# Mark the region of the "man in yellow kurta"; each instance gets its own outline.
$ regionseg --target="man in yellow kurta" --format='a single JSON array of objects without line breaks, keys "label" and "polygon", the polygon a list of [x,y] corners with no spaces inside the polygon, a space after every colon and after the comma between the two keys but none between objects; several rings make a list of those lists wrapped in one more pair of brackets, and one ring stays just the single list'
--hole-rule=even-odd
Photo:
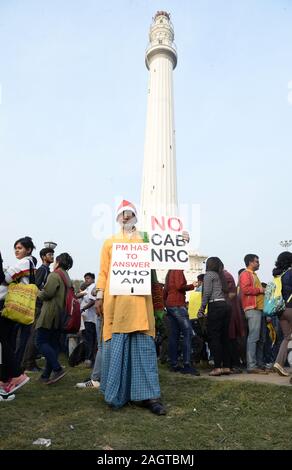
[{"label": "man in yellow kurta", "polygon": [[121,227],[120,233],[111,237],[104,242],[101,255],[100,270],[97,282],[97,298],[96,305],[97,313],[103,315],[103,335],[102,358],[102,368],[100,390],[104,395],[106,403],[117,409],[130,401],[141,401],[154,413],[160,415],[165,414],[165,410],[159,399],[160,395],[156,350],[154,341],[155,333],[155,322],[151,295],[110,295],[109,291],[112,250],[113,243],[123,242],[134,243],[143,242],[143,236],[136,230],[137,216],[135,206],[125,199],[118,208],[117,221]]}]

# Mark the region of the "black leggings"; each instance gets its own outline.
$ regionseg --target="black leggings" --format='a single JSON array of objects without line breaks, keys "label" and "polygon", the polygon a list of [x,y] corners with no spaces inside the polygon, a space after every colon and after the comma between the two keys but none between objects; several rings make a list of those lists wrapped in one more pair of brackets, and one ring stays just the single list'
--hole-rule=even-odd
[{"label": "black leggings", "polygon": [[14,349],[15,346],[14,341],[14,336],[15,322],[12,321],[4,317],[0,316],[0,340],[2,352],[2,359],[0,367],[0,381],[6,382],[14,377],[18,377],[22,372],[16,360]]},{"label": "black leggings", "polygon": [[223,302],[217,302],[209,303],[208,310],[207,325],[209,341],[210,341],[210,348],[214,357],[215,368],[230,368],[231,357],[230,351],[229,328],[229,324],[231,312],[231,308],[226,302],[222,301]]}]

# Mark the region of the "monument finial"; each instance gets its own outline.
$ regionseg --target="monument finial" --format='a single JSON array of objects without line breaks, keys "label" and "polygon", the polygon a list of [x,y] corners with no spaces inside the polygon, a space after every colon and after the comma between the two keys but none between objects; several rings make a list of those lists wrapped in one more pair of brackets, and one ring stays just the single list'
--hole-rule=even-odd
[{"label": "monument finial", "polygon": [[165,11],[157,11],[154,17],[155,20],[158,16],[165,16],[169,21],[170,19],[170,13],[169,13]]},{"label": "monument finial", "polygon": [[171,60],[174,68],[176,67],[177,61],[177,57],[176,48],[174,42],[174,31],[173,26],[170,20],[170,14],[164,11],[158,11],[153,18],[149,33],[149,43],[148,47],[146,51],[146,56],[145,60],[148,70],[151,59],[158,54],[167,54]]}]

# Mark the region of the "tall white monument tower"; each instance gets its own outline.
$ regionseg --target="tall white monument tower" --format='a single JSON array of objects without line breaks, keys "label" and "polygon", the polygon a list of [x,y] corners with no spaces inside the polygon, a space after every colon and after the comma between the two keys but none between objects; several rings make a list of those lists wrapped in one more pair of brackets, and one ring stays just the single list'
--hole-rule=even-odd
[{"label": "tall white monument tower", "polygon": [[[177,64],[177,54],[174,42],[174,32],[169,13],[159,10],[155,15],[150,27],[149,38],[150,42],[146,50],[145,60],[149,73],[148,95],[143,174],[141,198],[140,223],[140,228],[147,231],[150,227],[150,215],[156,215],[177,216],[178,210],[175,132],[173,90],[173,71]],[[190,270],[184,272],[188,282],[194,281],[197,275],[203,271],[203,263],[207,257],[194,252],[189,252]],[[157,272],[159,278],[163,283],[166,272],[162,271]]]},{"label": "tall white monument tower", "polygon": [[178,209],[177,190],[176,167],[174,114],[173,93],[173,71],[177,64],[177,55],[174,43],[174,31],[168,12],[158,11],[154,17],[150,29],[149,38],[150,42],[147,48],[145,60],[149,73],[148,95],[143,174],[141,200],[141,228],[148,230],[149,218],[152,214],[159,215],[177,215]]}]

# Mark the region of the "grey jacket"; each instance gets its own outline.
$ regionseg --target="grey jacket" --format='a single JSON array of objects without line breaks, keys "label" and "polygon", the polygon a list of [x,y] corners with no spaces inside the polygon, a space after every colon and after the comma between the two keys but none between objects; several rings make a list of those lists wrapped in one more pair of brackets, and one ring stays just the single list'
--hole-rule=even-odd
[{"label": "grey jacket", "polygon": [[204,311],[206,307],[210,300],[219,299],[225,299],[225,295],[222,289],[222,284],[219,276],[217,272],[211,271],[207,271],[204,277],[203,288],[202,310],[203,309]]}]

